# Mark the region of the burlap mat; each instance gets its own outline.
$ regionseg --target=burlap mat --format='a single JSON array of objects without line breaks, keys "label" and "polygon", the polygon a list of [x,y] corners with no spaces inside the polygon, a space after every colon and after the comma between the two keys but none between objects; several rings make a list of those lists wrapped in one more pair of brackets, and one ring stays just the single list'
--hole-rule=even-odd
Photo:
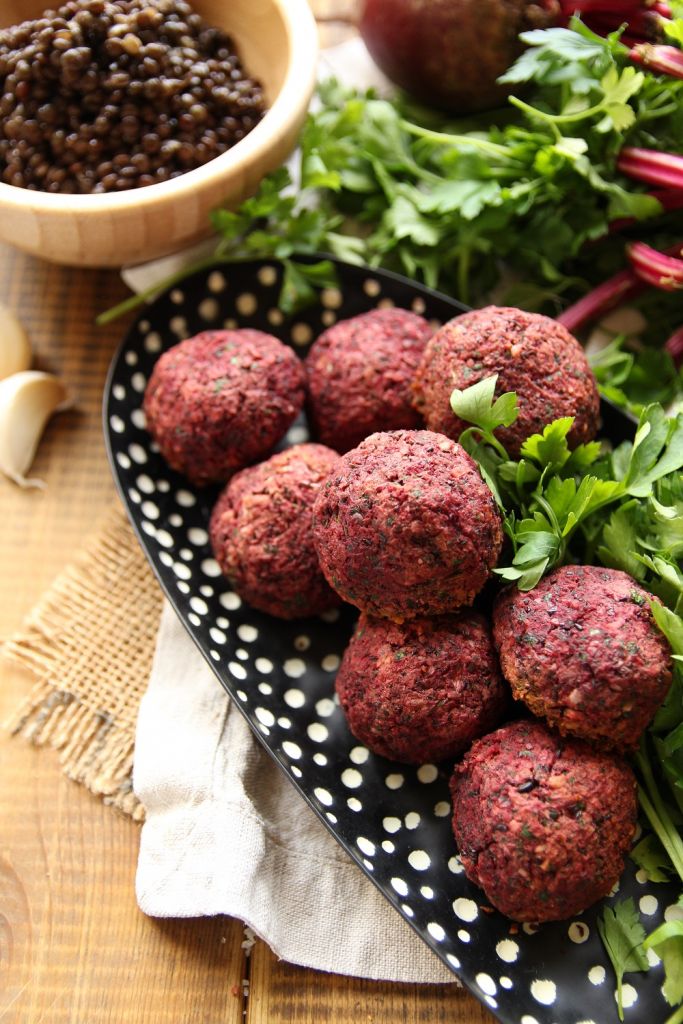
[{"label": "burlap mat", "polygon": [[38,745],[48,745],[58,751],[64,772],[134,819],[142,821],[145,812],[133,793],[131,782],[136,721],[140,700],[148,683],[163,597],[120,505],[111,509],[74,561],[58,577],[27,618],[19,634],[4,644],[3,656],[33,672],[39,680],[8,726]]}]

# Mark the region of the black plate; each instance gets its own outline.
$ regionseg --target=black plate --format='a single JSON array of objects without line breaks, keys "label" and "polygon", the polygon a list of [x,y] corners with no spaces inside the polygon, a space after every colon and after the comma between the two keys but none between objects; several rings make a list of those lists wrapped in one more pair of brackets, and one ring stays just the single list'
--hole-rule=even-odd
[{"label": "black plate", "polygon": [[[340,290],[323,293],[321,305],[287,320],[276,309],[281,270],[272,264],[249,263],[195,275],[151,304],[131,328],[112,364],[105,393],[104,418],[109,457],[117,484],[146,555],[187,630],[262,743],[332,833],[395,908],[483,1003],[507,1024],[606,1024],[617,1021],[613,974],[595,928],[599,905],[572,921],[535,928],[517,926],[487,906],[483,893],[466,880],[455,850],[450,826],[447,772],[429,764],[416,770],[372,755],[351,736],[334,698],[334,674],[355,620],[353,609],[293,623],[280,621],[245,607],[220,575],[208,544],[207,527],[216,489],[196,490],[166,466],[145,430],[141,404],[146,381],[160,351],[206,328],[248,326],[273,332],[301,352],[326,325],[378,306],[396,304],[443,323],[463,309],[455,302],[397,276],[338,263]],[[661,1024],[669,1014],[660,991],[662,977],[660,968],[626,977],[626,1022]],[[632,894],[651,927],[678,898],[674,886],[652,884],[629,863],[617,898]],[[633,434],[633,424],[616,409],[604,406],[605,430],[615,442]],[[307,439],[304,420],[289,430],[288,444]]]}]

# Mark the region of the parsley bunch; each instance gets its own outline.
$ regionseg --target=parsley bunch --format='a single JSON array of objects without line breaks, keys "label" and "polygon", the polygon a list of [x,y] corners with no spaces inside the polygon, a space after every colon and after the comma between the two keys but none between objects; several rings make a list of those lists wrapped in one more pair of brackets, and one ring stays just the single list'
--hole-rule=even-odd
[{"label": "parsley bunch", "polygon": [[[617,31],[603,39],[574,18],[568,27],[524,33],[527,48],[502,80],[525,91],[499,110],[457,122],[398,98],[382,99],[374,92],[345,88],[332,78],[320,84],[316,108],[309,114],[300,139],[300,166],[296,188],[286,168],[265,177],[257,194],[234,211],[216,210],[212,221],[220,237],[215,254],[200,266],[259,258],[282,260],[285,272],[279,306],[288,315],[316,300],[318,289],[334,283],[334,267],[323,258],[312,264],[297,263],[297,256],[329,253],[345,261],[396,270],[472,305],[490,301],[553,314],[625,266],[624,240],[634,236],[661,250],[683,238],[683,209],[666,211],[663,194],[619,171],[619,152],[625,147],[680,153],[683,134],[683,81],[634,67]],[[683,397],[682,379],[661,344],[683,323],[683,294],[679,291],[642,297],[652,327],[642,352],[622,350],[623,359],[599,362],[596,369],[601,385],[619,402],[636,406]],[[149,296],[142,294],[103,315],[101,323],[136,305]],[[191,267],[151,290],[153,295],[199,267]],[[683,34],[683,18],[675,16],[667,23],[669,32]]]},{"label": "parsley bunch", "polygon": [[[595,563],[625,571],[662,601],[650,605],[655,620],[670,643],[674,660],[673,684],[633,760],[639,780],[639,804],[653,830],[631,854],[656,883],[677,874],[683,884],[683,658],[683,474],[683,413],[669,418],[657,403],[643,409],[634,439],[613,448],[596,441],[569,449],[567,438],[573,418],[559,418],[523,442],[518,461],[510,458],[494,431],[512,425],[518,414],[516,394],[508,392],[494,399],[496,375],[451,394],[453,413],[471,425],[460,435],[460,442],[477,462],[500,508],[510,545],[495,573],[524,590],[532,589],[546,572],[566,562]],[[604,911],[599,931],[616,972],[620,1015],[623,972],[649,969],[645,949],[652,948],[665,963],[664,995],[674,1007],[683,1001],[683,921],[668,921],[647,938],[632,900],[626,900]],[[683,1021],[683,1009],[671,1021]]]},{"label": "parsley bunch", "polygon": [[678,471],[683,467],[683,412],[669,419],[658,404],[644,408],[634,440],[608,451],[596,440],[570,449],[566,439],[573,423],[572,417],[559,418],[523,442],[519,461],[512,460],[494,434],[497,428],[511,425],[518,415],[516,394],[508,392],[493,400],[497,378],[495,374],[462,391],[455,389],[450,400],[454,414],[472,425],[460,435],[460,443],[475,458],[503,513],[505,531],[511,543],[509,564],[500,566],[495,571],[524,590],[533,588],[545,572],[567,561],[595,562],[626,571],[668,601],[676,618],[683,609],[683,577],[674,560],[683,554],[683,479]]}]

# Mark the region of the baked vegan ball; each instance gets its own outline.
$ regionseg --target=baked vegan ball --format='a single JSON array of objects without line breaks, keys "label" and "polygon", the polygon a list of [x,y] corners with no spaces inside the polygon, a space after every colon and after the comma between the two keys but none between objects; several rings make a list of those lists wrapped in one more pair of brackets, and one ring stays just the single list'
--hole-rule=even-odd
[{"label": "baked vegan ball", "polygon": [[652,597],[625,572],[594,566],[564,566],[547,575],[530,593],[508,588],[499,596],[494,611],[494,633],[504,675],[511,685],[514,696],[560,731],[619,748],[632,749],[666,695],[672,679],[671,653],[668,643],[656,625],[648,604]]},{"label": "baked vegan ball", "polygon": [[299,444],[275,455],[265,462],[241,471],[233,477],[221,494],[212,512],[209,531],[211,543],[217,562],[240,596],[252,607],[283,619],[291,619],[316,614],[339,604],[339,599],[327,583],[320,569],[312,538],[311,521],[313,502],[322,483],[338,462],[338,454],[318,444]]},{"label": "baked vegan ball", "polygon": [[336,689],[351,732],[373,752],[398,761],[415,764],[453,759],[463,753],[475,738],[494,728],[501,719],[506,703],[506,692],[500,673],[489,627],[481,615],[469,610],[458,615],[443,616],[431,619],[419,618],[400,625],[384,619],[375,619],[362,615],[344,655],[336,680]]},{"label": "baked vegan ball", "polygon": [[523,441],[556,418],[570,416],[575,419],[567,438],[571,448],[595,437],[599,422],[599,398],[596,382],[580,344],[562,325],[547,317],[513,308],[491,306],[460,315],[441,327],[428,343],[414,383],[414,401],[428,428],[457,439],[468,424],[456,417],[449,406],[452,389],[464,389],[497,372],[496,396],[513,390],[517,394],[519,414],[512,426],[497,429],[496,435],[511,455],[518,456]]},{"label": "baked vegan ball", "polygon": [[172,347],[158,359],[147,385],[143,406],[148,428],[168,464],[198,486],[225,481],[236,471],[266,456],[281,439],[302,408],[304,399],[305,375],[302,363],[291,349],[271,335],[251,329],[205,331]]},{"label": "baked vegan ball", "polygon": [[390,308],[374,310],[337,323],[325,331],[313,344],[305,361],[308,380],[308,413],[317,439],[340,452],[348,451],[373,432],[421,426],[421,418],[412,405],[411,386],[427,341],[434,331],[423,318],[405,309]]},{"label": "baked vegan ball", "polygon": [[510,918],[523,922],[558,921],[576,914],[608,894],[623,871],[624,859],[633,839],[637,814],[635,777],[625,761],[606,752],[598,752],[580,740],[564,738],[536,721],[515,721],[476,741],[452,776],[453,830],[467,878],[483,888],[490,903]]},{"label": "baked vegan ball", "polygon": [[401,431],[373,434],[342,458],[320,491],[314,506],[314,537],[322,570],[339,595],[368,614],[400,621],[421,616],[442,614],[470,604],[486,582],[499,555],[503,538],[500,516],[491,493],[473,460],[457,443],[431,431]]}]

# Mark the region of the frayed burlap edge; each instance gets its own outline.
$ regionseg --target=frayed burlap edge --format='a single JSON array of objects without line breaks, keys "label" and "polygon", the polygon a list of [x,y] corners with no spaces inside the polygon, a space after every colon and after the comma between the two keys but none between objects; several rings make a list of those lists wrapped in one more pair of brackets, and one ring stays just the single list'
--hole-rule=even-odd
[{"label": "frayed burlap edge", "polygon": [[163,597],[122,510],[118,505],[110,510],[78,556],[57,578],[27,618],[18,634],[3,645],[3,657],[31,671],[38,679],[34,687],[6,726],[37,745],[48,745],[58,752],[63,772],[135,820],[144,820],[144,810],[132,792],[132,768],[137,711],[149,677]]}]

